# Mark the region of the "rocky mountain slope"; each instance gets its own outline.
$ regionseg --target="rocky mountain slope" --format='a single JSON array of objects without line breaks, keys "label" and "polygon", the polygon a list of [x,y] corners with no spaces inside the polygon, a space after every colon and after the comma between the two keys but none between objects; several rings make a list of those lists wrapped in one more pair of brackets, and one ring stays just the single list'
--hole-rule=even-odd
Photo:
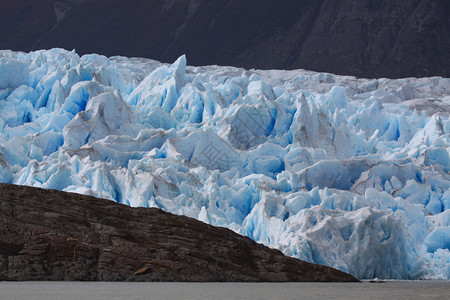
[{"label": "rocky mountain slope", "polygon": [[334,269],[309,263],[285,256],[279,251],[270,249],[249,239],[224,228],[217,228],[192,219],[163,212],[159,209],[141,208],[133,208],[107,200],[52,190],[46,190],[22,186],[0,184],[0,280],[59,280],[150,281],[357,281],[354,277]]},{"label": "rocky mountain slope", "polygon": [[0,48],[27,51],[45,48],[62,47],[69,50],[76,49],[79,54],[92,53],[144,57],[170,62],[185,53],[193,65],[215,64],[240,66],[248,68],[305,69],[366,77],[450,76],[450,2],[446,0],[287,0],[283,1],[265,0],[217,0],[213,1],[201,0],[128,0],[68,0],[60,1],[3,0],[0,4]]}]

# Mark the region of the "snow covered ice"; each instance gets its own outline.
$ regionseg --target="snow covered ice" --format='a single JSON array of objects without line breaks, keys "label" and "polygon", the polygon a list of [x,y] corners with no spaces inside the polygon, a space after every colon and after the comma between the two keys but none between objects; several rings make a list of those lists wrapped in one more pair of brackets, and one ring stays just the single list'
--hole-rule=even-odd
[{"label": "snow covered ice", "polygon": [[333,266],[361,278],[450,279],[450,78],[365,79],[299,70],[291,71],[265,71],[213,66],[188,67],[184,55],[171,65],[147,59],[87,55],[80,57],[74,52],[54,49],[29,53],[0,51],[0,181],[86,194],[106,198],[133,206],[158,207],[169,212],[189,216],[213,225],[224,226],[292,256],[311,262]]}]

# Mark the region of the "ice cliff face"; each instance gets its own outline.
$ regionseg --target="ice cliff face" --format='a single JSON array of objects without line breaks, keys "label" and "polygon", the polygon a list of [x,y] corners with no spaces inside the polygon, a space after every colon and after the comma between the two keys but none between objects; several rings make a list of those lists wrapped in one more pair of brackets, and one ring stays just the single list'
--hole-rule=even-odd
[{"label": "ice cliff face", "polygon": [[27,54],[0,50],[0,181],[92,195],[135,206],[158,207],[170,212],[193,217],[213,225],[224,226],[292,256],[312,262],[333,266],[361,278],[450,278],[450,79],[439,77],[371,80],[302,71],[251,71],[228,67],[187,67],[184,55],[171,65],[143,59],[89,55],[79,57],[76,53],[55,49]]}]

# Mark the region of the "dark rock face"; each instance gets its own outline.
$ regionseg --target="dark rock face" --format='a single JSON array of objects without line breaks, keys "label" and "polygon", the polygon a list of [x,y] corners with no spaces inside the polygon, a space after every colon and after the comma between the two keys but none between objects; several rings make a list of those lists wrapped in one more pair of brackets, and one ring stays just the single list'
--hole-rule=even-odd
[{"label": "dark rock face", "polygon": [[100,53],[108,56],[115,55],[146,57],[172,63],[180,55],[187,54],[191,65],[215,64],[232,65],[249,68],[306,69],[366,77],[419,77],[437,75],[450,77],[450,1],[446,0],[253,0],[128,0],[45,0],[41,1],[25,0],[2,0],[0,4],[0,48],[29,51],[43,48],[62,47],[69,50],[76,49],[79,54]]},{"label": "dark rock face", "polygon": [[353,276],[328,267],[316,265],[285,256],[280,252],[256,243],[227,229],[214,227],[186,217],[172,215],[157,209],[133,208],[107,200],[52,190],[46,190],[22,186],[0,184],[0,280],[45,280],[134,281],[357,281]]},{"label": "dark rock face", "polygon": [[47,32],[51,30],[55,23],[54,0],[44,0],[40,1],[30,0],[0,0],[0,49],[24,50],[31,49],[36,41]]}]

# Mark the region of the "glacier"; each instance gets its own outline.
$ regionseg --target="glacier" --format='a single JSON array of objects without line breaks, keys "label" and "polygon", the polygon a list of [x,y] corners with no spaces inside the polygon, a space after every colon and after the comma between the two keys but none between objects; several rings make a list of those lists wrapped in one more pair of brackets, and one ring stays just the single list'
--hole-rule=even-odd
[{"label": "glacier", "polygon": [[299,70],[250,70],[219,66],[188,67],[185,55],[170,65],[143,58],[107,57],[95,54],[78,56],[75,51],[54,49],[26,53],[0,50],[0,182],[60,190],[105,198],[132,206],[157,207],[172,213],[191,217],[216,226],[224,226],[293,257],[338,268],[361,279],[450,279],[450,78],[365,79]]}]

